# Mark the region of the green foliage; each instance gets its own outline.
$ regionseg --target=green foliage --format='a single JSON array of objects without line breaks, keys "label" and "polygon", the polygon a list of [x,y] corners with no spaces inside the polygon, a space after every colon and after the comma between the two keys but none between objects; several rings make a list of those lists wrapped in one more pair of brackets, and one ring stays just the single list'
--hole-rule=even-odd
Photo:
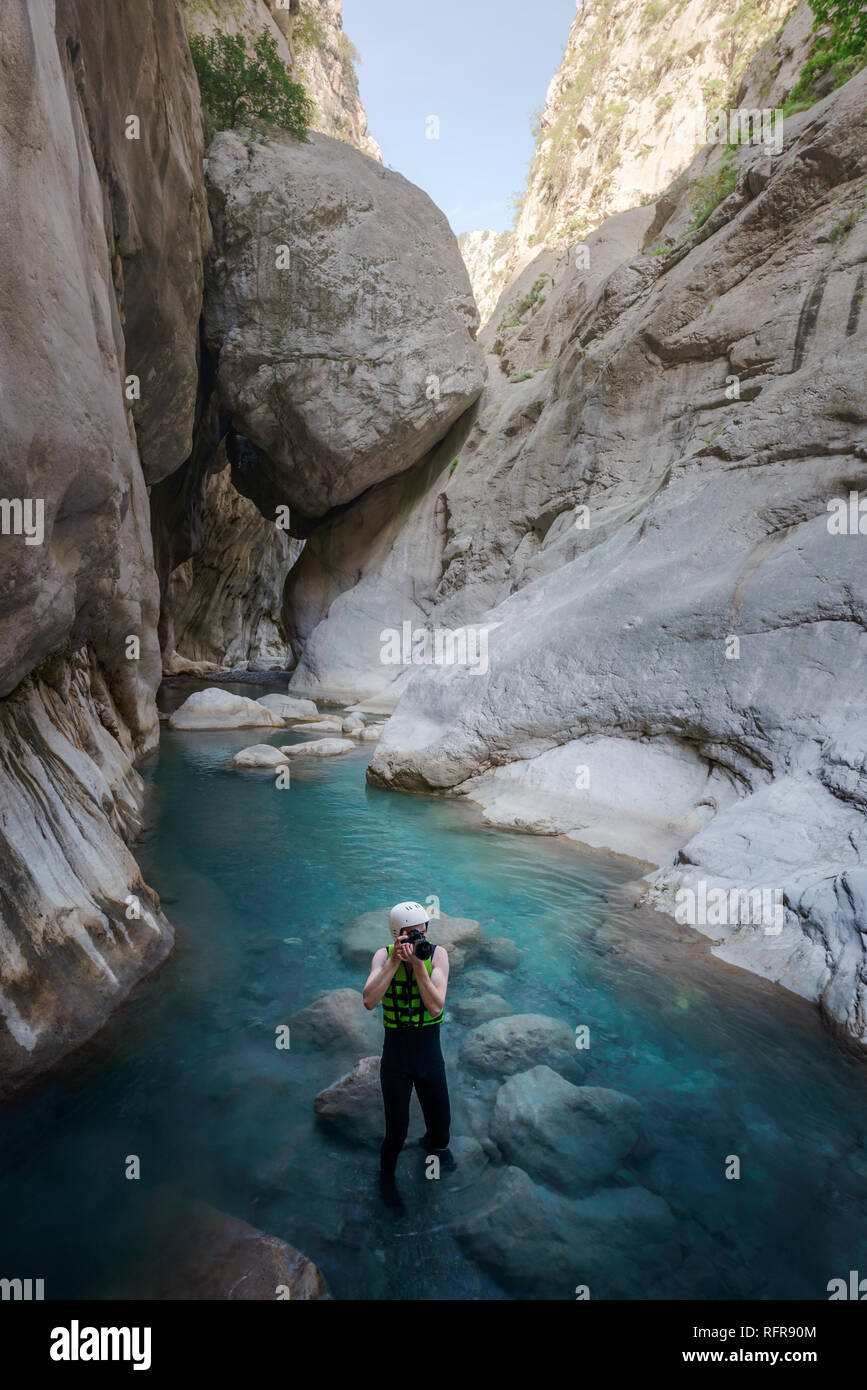
[{"label": "green foliage", "polygon": [[245,36],[220,33],[208,38],[194,34],[190,40],[190,48],[197,74],[208,125],[217,130],[231,129],[238,125],[258,121],[277,126],[300,138],[305,137],[313,116],[313,105],[304,87],[292,81],[279,54],[275,39],[264,31],[257,36],[249,53]]},{"label": "green foliage", "polygon": [[352,70],[354,75],[357,66],[361,64],[361,55],[356,47],[342,29],[338,38],[338,53],[343,66]]},{"label": "green foliage", "polygon": [[693,219],[688,229],[689,232],[695,231],[704,224],[718,205],[734,190],[737,180],[737,171],[734,159],[735,147],[730,144],[726,149],[719,167],[716,171],[697,180],[692,190],[691,207]]},{"label": "green foliage", "polygon": [[297,15],[292,30],[292,39],[296,49],[299,53],[309,49],[320,48],[324,45],[326,37],[325,30],[318,15],[309,3],[305,3]]},{"label": "green foliage", "polygon": [[452,463],[450,467],[449,473],[449,477],[451,478],[458,465],[459,460],[456,458]]},{"label": "green foliage", "polygon": [[867,9],[860,0],[809,0],[814,16],[813,30],[828,26],[830,32],[816,38],[796,84],[783,108],[785,114],[793,114],[797,111],[807,109],[817,99],[815,92],[818,81],[828,73],[832,73],[834,87],[839,87],[867,64]]},{"label": "green foliage", "polygon": [[532,308],[545,302],[545,297],[541,292],[546,282],[547,277],[542,276],[535,281],[529,293],[524,297],[511,305],[508,312],[500,322],[497,331],[498,337],[506,329],[518,326],[523,323],[525,314]]},{"label": "green foliage", "polygon": [[511,384],[516,384],[532,378],[533,372],[525,372],[508,379]]},{"label": "green foliage", "polygon": [[660,21],[666,14],[668,7],[666,0],[649,0],[644,9],[643,13],[643,17],[646,23],[650,24],[654,24]]}]

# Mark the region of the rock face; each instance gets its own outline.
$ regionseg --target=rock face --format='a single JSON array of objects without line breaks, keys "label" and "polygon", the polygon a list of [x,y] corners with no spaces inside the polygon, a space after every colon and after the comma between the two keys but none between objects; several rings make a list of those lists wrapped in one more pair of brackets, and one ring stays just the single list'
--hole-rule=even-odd
[{"label": "rock face", "polygon": [[[455,471],[443,470],[403,523],[399,537],[408,554],[429,525],[431,496],[444,496],[445,531],[440,578],[415,594],[427,626],[473,624],[487,637],[485,670],[455,664],[405,669],[406,684],[369,767],[368,777],[382,786],[460,790],[483,803],[494,822],[563,833],[660,866],[648,889],[668,912],[706,885],[772,893],[783,920],[698,921],[723,954],[819,1002],[834,1025],[867,1042],[860,895],[854,889],[866,852],[861,744],[852,731],[853,691],[863,685],[864,574],[857,537],[833,520],[865,485],[864,286],[867,234],[861,189],[867,168],[866,77],[863,72],[809,110],[788,117],[779,155],[744,143],[731,158],[735,181],[720,182],[725,152],[709,145],[656,205],[618,215],[586,240],[590,267],[544,253],[522,281],[529,289],[545,266],[546,292],[502,338],[495,371]],[[379,594],[398,589],[400,578],[372,558],[359,590],[344,595],[335,624],[361,627]],[[695,209],[712,184],[719,199],[703,222]],[[328,646],[329,619],[313,635],[321,651]]]},{"label": "rock face", "polygon": [[[0,988],[6,1001],[0,1039],[6,1076],[23,1082],[95,1030],[132,984],[166,954],[172,934],[123,843],[135,828],[139,782],[130,770],[132,757],[155,747],[158,725],[153,696],[161,674],[157,636],[158,594],[149,529],[146,483],[180,464],[192,438],[201,294],[200,264],[206,239],[201,123],[188,48],[174,0],[147,0],[129,12],[90,3],[11,2],[4,11],[4,80],[0,103],[0,187],[5,213],[0,233],[0,376],[4,385],[0,430],[4,497],[22,502],[22,519],[0,536],[0,690],[5,754],[0,780],[4,840],[0,846],[3,945]],[[127,894],[141,898],[140,918],[126,917]]]},{"label": "rock face", "polygon": [[239,494],[232,485],[229,467],[206,477],[202,491],[203,536],[200,549],[172,573],[168,601],[173,623],[174,641],[188,660],[214,662],[225,668],[258,670],[285,669],[287,662],[287,641],[279,610],[286,577],[303,546],[276,525],[266,520],[251,501]]},{"label": "rock face", "polygon": [[3,1096],[91,1036],[143,975],[160,963],[171,949],[174,935],[154,893],[145,885],[127,844],[141,827],[139,812],[142,783],[132,765],[134,744],[92,655],[80,653],[55,669],[52,679],[27,680],[0,705],[0,1085]]},{"label": "rock face", "polygon": [[245,482],[262,511],[289,504],[295,530],[422,458],[478,396],[483,386],[483,359],[474,339],[478,318],[464,266],[445,217],[422,191],[341,142],[313,133],[307,141],[222,132],[208,150],[207,179],[215,242],[208,273],[206,328],[223,406],[252,451]]},{"label": "rock face", "polygon": [[[600,225],[605,218],[656,198],[689,163],[704,140],[702,112],[737,105],[738,90],[751,59],[793,8],[792,0],[776,0],[747,8],[737,0],[718,0],[711,14],[703,0],[670,4],[661,0],[579,0],[560,70],[552,80],[538,122],[537,145],[520,214],[508,247],[491,232],[468,233],[462,246],[485,323],[508,281],[534,257],[540,245],[564,248]],[[767,107],[767,98],[751,104]]]}]

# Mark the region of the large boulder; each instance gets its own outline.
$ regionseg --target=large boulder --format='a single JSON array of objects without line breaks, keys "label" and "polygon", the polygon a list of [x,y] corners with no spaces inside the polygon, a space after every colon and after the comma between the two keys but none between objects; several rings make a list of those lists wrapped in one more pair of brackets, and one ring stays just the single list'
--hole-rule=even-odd
[{"label": "large boulder", "polygon": [[609,1189],[580,1200],[571,1200],[533,1183],[528,1174],[516,1167],[507,1167],[471,1215],[458,1226],[457,1237],[464,1250],[507,1288],[536,1297],[574,1300],[576,1287],[588,1285],[591,1299],[636,1299],[659,1293],[661,1279],[681,1262],[682,1252],[673,1215],[665,1200],[641,1187]]},{"label": "large boulder", "polygon": [[485,360],[475,342],[478,317],[466,270],[446,218],[422,191],[343,142],[313,132],[305,142],[287,136],[221,132],[208,150],[206,178],[215,237],[207,274],[206,332],[216,362],[220,397],[241,439],[245,491],[271,516],[275,505],[289,504],[296,529],[420,460],[482,392]]},{"label": "large boulder", "polygon": [[467,1036],[462,1049],[462,1061],[472,1071],[485,1075],[504,1077],[541,1065],[572,1074],[583,1065],[574,1045],[574,1037],[568,1025],[559,1020],[536,1014],[516,1014],[508,1017],[496,1018],[477,1027]]},{"label": "large boulder", "polygon": [[501,996],[491,993],[474,994],[456,999],[452,1006],[454,1014],[461,1023],[474,1028],[493,1019],[501,1018],[514,1013],[514,1008]]},{"label": "large boulder", "polygon": [[234,694],[216,687],[192,693],[183,704],[171,714],[169,721],[170,727],[177,730],[221,730],[248,727],[259,727],[281,729],[285,726],[283,719],[267,707],[252,699]]},{"label": "large boulder", "polygon": [[310,700],[295,698],[275,693],[271,693],[258,698],[257,702],[263,705],[288,723],[316,717],[318,713],[315,703]]},{"label": "large boulder", "polygon": [[230,760],[230,766],[242,769],[270,769],[288,765],[288,760],[279,749],[267,744],[256,744],[241,750]]},{"label": "large boulder", "polygon": [[382,1045],[384,1028],[377,1012],[365,1009],[361,992],[348,988],[321,992],[309,1005],[287,1019],[293,1044],[298,1041],[323,1051],[336,1052],[368,1053]]},{"label": "large boulder", "polygon": [[302,744],[288,745],[281,748],[280,752],[290,759],[308,757],[327,757],[340,756],[352,751],[356,746],[351,739],[339,737],[314,740]]},{"label": "large boulder", "polygon": [[499,1088],[492,1118],[491,1135],[507,1162],[521,1165],[533,1178],[570,1195],[584,1195],[615,1173],[640,1136],[641,1108],[634,1099],[611,1089],[575,1086],[549,1067],[542,1065],[512,1076]]}]

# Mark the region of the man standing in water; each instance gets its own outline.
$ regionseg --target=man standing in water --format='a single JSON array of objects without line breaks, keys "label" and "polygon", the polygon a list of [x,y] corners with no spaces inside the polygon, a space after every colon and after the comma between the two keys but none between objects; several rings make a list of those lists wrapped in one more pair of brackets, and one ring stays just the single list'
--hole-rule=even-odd
[{"label": "man standing in water", "polygon": [[395,1182],[396,1161],[407,1136],[411,1094],[414,1085],[425,1119],[426,1133],[419,1142],[428,1154],[437,1154],[442,1168],[454,1169],[454,1159],[448,1149],[450,1134],[450,1107],[445,1068],[439,1038],[449,974],[449,963],[446,949],[427,941],[428,913],[419,902],[408,901],[395,905],[388,916],[393,945],[376,951],[363,993],[364,1006],[370,1011],[383,1002],[384,1041],[381,1066],[381,1084],[385,1113],[386,1133],[381,1149],[380,1177],[382,1194],[389,1205],[401,1208]]}]

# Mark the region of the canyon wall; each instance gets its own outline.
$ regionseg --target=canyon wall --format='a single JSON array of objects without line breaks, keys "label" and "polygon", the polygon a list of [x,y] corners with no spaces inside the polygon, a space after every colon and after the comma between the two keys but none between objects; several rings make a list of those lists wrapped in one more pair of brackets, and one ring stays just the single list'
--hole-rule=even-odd
[{"label": "canyon wall", "polygon": [[550,83],[544,105],[536,117],[537,141],[523,202],[507,249],[489,240],[494,233],[466,233],[467,261],[483,322],[489,318],[503,289],[541,248],[559,250],[582,238],[613,214],[653,201],[688,165],[705,140],[698,117],[703,110],[738,105],[738,91],[754,55],[780,29],[793,4],[790,0],[579,0],[560,68]]}]

